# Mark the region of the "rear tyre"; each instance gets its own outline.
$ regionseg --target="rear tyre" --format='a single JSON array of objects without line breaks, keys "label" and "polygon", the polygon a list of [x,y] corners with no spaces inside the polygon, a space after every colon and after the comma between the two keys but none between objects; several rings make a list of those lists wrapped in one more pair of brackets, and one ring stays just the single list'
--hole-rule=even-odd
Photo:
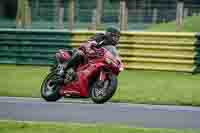
[{"label": "rear tyre", "polygon": [[[101,85],[102,83],[102,86],[100,85],[99,84],[100,81],[97,81],[92,85],[90,95],[93,102],[98,104],[102,104],[108,101],[114,94],[116,92],[118,83],[117,76],[112,74],[109,74],[108,77],[108,79],[100,83]],[[102,87],[103,86],[105,87]]]},{"label": "rear tyre", "polygon": [[51,72],[51,74],[50,72],[44,80],[41,86],[41,97],[45,99],[47,101],[51,101],[51,102],[59,100],[62,97],[59,92],[61,87],[61,85],[57,83],[54,83],[53,81],[61,77],[55,73],[57,72]]}]

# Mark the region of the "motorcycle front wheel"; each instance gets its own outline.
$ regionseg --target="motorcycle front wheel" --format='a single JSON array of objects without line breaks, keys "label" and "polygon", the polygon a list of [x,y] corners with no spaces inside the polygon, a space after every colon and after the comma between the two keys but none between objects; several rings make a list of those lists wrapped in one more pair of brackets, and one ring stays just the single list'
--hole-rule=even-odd
[{"label": "motorcycle front wheel", "polygon": [[98,80],[92,85],[90,89],[91,89],[90,95],[93,102],[98,104],[102,104],[108,101],[113,96],[117,89],[118,81],[117,76],[113,74],[109,74],[107,79],[103,81],[104,82]]},{"label": "motorcycle front wheel", "polygon": [[59,84],[52,82],[58,78],[60,78],[59,75],[58,76],[56,72],[51,72],[51,74],[50,72],[44,80],[41,86],[41,97],[47,101],[56,101],[58,100],[62,97],[59,92],[60,90],[61,85],[59,85]]}]

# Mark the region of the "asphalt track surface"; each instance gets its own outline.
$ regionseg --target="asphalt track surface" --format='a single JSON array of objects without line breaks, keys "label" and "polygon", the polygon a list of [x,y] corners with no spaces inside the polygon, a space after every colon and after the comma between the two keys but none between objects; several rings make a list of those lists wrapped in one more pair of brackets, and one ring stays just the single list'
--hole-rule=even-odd
[{"label": "asphalt track surface", "polygon": [[45,102],[44,100],[37,98],[26,98],[4,97],[0,97],[0,119],[4,120],[8,120],[31,121],[43,121],[64,122],[87,123],[103,123],[122,124],[131,126],[135,127],[158,128],[200,128],[200,107],[178,106],[170,106],[150,105],[138,104],[116,103],[109,103],[99,105],[93,103],[89,101],[69,100],[61,100],[57,102]]}]

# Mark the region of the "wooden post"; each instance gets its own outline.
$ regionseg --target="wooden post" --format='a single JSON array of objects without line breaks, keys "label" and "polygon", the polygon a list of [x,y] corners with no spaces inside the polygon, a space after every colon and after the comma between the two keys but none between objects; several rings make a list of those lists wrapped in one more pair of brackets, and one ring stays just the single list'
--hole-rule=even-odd
[{"label": "wooden post", "polygon": [[103,9],[103,0],[97,0],[97,4],[96,13],[96,27],[95,25],[96,28],[100,26],[101,24],[101,20]]},{"label": "wooden post", "polygon": [[54,16],[54,23],[56,24],[55,28],[60,28],[59,25],[59,20],[58,22],[59,18],[59,13],[60,1],[62,0],[54,0],[53,3],[54,11],[53,9],[54,13],[53,12]]},{"label": "wooden post", "polygon": [[120,0],[120,29],[123,30],[127,30],[128,28],[128,13],[127,0]]},{"label": "wooden post", "polygon": [[176,30],[177,32],[181,30],[183,22],[183,14],[184,4],[183,0],[178,0],[177,5],[176,21]]},{"label": "wooden post", "polygon": [[186,18],[187,17],[189,12],[188,13],[188,8],[185,8],[184,11],[184,18]]},{"label": "wooden post", "polygon": [[23,5],[24,1],[25,0],[18,0],[17,5],[17,10],[16,23],[16,27],[19,28],[23,28],[23,24],[24,26],[23,21],[23,14],[22,16],[23,8],[24,3]]},{"label": "wooden post", "polygon": [[62,0],[60,0],[58,5],[57,6],[58,12],[58,16],[57,20],[58,18],[59,27],[60,29],[64,29],[64,21],[63,23],[64,19],[64,1]]},{"label": "wooden post", "polygon": [[157,22],[158,12],[157,8],[154,8],[153,11],[153,23],[156,24]]},{"label": "wooden post", "polygon": [[69,30],[73,30],[74,29],[75,19],[75,0],[70,0],[69,3],[69,8],[68,12],[69,20]]},{"label": "wooden post", "polygon": [[59,10],[59,27],[60,29],[64,29],[64,21],[63,23],[64,17],[64,7],[60,7]]},{"label": "wooden post", "polygon": [[97,28],[96,19],[97,19],[96,15],[97,17],[97,12],[95,8],[92,12],[92,22],[90,27],[89,25],[89,29],[96,30]]},{"label": "wooden post", "polygon": [[29,0],[18,0],[17,10],[16,25],[17,28],[29,28],[31,25],[31,11],[29,3]]},{"label": "wooden post", "polygon": [[30,28],[32,22],[31,15],[31,8],[29,2],[29,0],[25,0],[24,3],[24,28]]}]

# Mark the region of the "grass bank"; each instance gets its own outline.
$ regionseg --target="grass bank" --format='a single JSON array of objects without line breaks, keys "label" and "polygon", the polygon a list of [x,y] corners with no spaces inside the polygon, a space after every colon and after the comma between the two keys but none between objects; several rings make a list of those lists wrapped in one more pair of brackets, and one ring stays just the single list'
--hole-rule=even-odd
[{"label": "grass bank", "polygon": [[138,128],[131,128],[126,126],[114,125],[109,125],[105,124],[100,125],[94,124],[90,125],[82,124],[77,124],[57,123],[43,123],[25,122],[5,121],[0,121],[0,132],[3,133],[33,133],[37,132],[44,133],[65,133],[63,132],[72,133],[77,133],[75,132],[84,133],[123,133],[148,133],[198,133],[198,131],[186,130],[164,129],[158,129]]},{"label": "grass bank", "polygon": [[[200,88],[199,84],[200,78],[199,74],[193,75],[189,73],[175,72],[153,71],[146,71],[134,70],[132,71],[125,71],[120,74],[119,79],[119,86],[116,94],[112,99],[112,101],[119,102],[126,102],[139,103],[152,104],[185,105],[191,105],[195,106],[200,105]],[[1,65],[0,66],[0,96],[12,96],[35,97],[40,97],[40,86],[44,78],[48,72],[48,67],[30,66]]]},{"label": "grass bank", "polygon": [[[191,17],[187,17],[183,20],[183,24],[181,29],[180,32],[198,32],[200,31],[200,27],[199,25],[200,21],[200,17],[198,16],[193,16]],[[149,31],[164,32],[176,32],[176,21],[172,21],[172,22],[157,24],[153,25],[148,29],[146,30]]]}]

